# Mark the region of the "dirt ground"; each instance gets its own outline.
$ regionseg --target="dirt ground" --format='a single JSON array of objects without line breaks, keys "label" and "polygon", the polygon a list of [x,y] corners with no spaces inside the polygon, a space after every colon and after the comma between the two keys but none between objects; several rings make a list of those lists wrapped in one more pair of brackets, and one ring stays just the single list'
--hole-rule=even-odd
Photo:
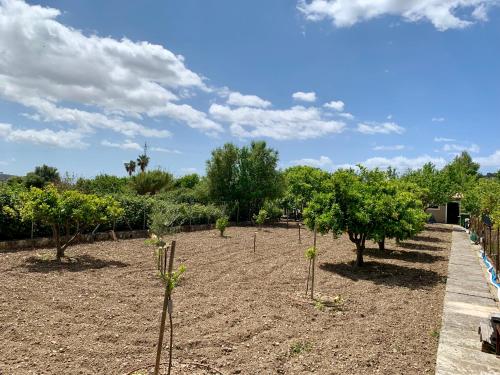
[{"label": "dirt ground", "polygon": [[[298,229],[268,228],[257,232],[257,251],[253,254],[253,235],[256,228],[228,228],[226,238],[220,238],[215,230],[177,234],[176,266],[184,264],[187,270],[180,284],[174,291],[174,323],[175,341],[174,358],[181,362],[197,362],[216,368],[223,374],[429,374],[434,373],[452,227],[434,224],[413,240],[399,245],[388,240],[386,252],[380,252],[372,242],[367,245],[364,269],[353,269],[354,246],[347,238],[333,239],[331,235],[318,237],[319,256],[316,271],[316,296],[324,302],[315,303],[304,297],[308,264],[303,252],[312,244],[312,233],[302,230],[302,244],[298,243]],[[53,250],[24,251],[0,253],[0,374],[126,374],[139,367],[154,363],[163,296],[162,285],[156,275],[155,250],[141,239],[75,245],[67,250],[68,260],[61,265],[50,260]],[[172,373],[210,373],[207,369]]]}]

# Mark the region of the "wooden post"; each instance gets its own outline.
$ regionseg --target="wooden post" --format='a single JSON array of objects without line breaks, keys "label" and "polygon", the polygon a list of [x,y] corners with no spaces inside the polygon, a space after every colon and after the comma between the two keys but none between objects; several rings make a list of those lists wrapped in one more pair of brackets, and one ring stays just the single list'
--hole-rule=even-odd
[{"label": "wooden post", "polygon": [[299,222],[298,227],[299,243],[300,245],[301,241],[301,225]]},{"label": "wooden post", "polygon": [[[311,282],[311,299],[313,299],[314,293],[314,289],[315,269],[315,264],[316,254],[315,255],[312,259],[312,263]],[[316,240],[317,234],[316,225],[314,229],[314,234],[313,245],[315,252],[316,253]]]},{"label": "wooden post", "polygon": [[253,251],[255,254],[256,250],[256,238],[257,232],[254,232],[253,247]]},{"label": "wooden post", "polygon": [[31,229],[31,239],[32,249],[33,251],[35,246],[34,241],[34,221],[32,218]]},{"label": "wooden post", "polygon": [[[171,314],[171,308],[168,307],[172,305],[170,300],[171,296],[170,282],[165,287],[164,301],[161,319],[160,329],[155,366],[154,375],[158,375],[160,366],[162,346],[165,327],[166,318],[167,310],[170,310],[169,314]],[[173,264],[175,252],[175,247],[176,241],[171,241],[170,252],[168,267],[168,277],[169,279],[172,275]],[[172,342],[170,342],[170,359],[172,353]],[[170,360],[168,374],[170,374],[171,368],[171,360]],[[172,341],[172,331],[170,335]]]}]

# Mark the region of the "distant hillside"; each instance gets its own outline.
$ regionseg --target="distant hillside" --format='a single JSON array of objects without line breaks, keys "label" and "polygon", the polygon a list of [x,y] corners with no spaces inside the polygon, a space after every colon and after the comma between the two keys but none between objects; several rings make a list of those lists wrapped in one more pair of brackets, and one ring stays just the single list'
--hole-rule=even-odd
[{"label": "distant hillside", "polygon": [[12,177],[16,177],[13,175],[4,174],[3,172],[2,172],[0,172],[0,181],[5,181]]}]

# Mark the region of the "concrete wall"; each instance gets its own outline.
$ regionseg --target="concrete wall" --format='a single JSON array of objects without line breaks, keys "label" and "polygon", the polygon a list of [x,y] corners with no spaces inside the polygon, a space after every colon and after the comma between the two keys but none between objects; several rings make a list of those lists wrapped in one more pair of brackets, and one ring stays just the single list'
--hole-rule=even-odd
[{"label": "concrete wall", "polygon": [[440,205],[442,206],[438,206],[438,208],[428,208],[425,213],[431,214],[434,218],[437,223],[446,223],[446,205]]}]

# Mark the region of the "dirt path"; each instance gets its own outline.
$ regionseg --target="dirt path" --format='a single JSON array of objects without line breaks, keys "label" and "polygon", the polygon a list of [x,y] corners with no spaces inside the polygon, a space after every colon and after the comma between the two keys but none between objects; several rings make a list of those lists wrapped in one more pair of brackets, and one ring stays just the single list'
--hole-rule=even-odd
[{"label": "dirt path", "polygon": [[[316,289],[320,295],[332,299],[338,295],[343,302],[340,309],[328,307],[322,310],[304,298],[307,263],[303,252],[312,242],[311,233],[303,231],[303,243],[298,245],[296,229],[272,228],[258,232],[257,253],[252,253],[254,228],[228,228],[228,238],[220,238],[215,231],[177,234],[177,262],[187,266],[185,277],[174,293],[176,358],[201,362],[215,366],[225,374],[402,374],[422,374],[434,372],[436,354],[451,234],[449,226],[432,225],[414,240],[397,245],[389,240],[386,252],[379,252],[371,242],[367,250],[365,270],[354,270],[350,262],[356,257],[347,238],[318,237],[319,255]],[[153,363],[163,292],[156,275],[153,249],[145,245],[143,239],[74,246],[67,252],[73,262],[61,265],[45,260],[48,250],[0,253],[0,374],[123,374],[143,363]]]}]

